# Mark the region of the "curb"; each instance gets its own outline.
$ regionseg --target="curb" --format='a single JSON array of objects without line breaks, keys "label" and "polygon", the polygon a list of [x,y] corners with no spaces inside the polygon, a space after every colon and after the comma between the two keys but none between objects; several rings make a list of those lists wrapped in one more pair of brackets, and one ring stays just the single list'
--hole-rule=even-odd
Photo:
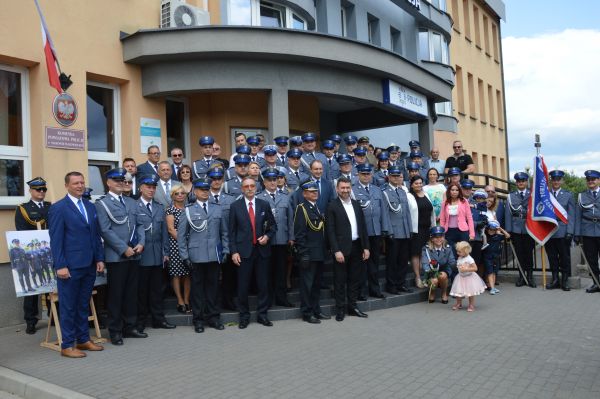
[{"label": "curb", "polygon": [[28,399],[37,399],[41,398],[48,399],[92,399],[93,397],[76,392],[42,380],[4,367],[0,366],[0,390],[16,395],[21,398]]}]

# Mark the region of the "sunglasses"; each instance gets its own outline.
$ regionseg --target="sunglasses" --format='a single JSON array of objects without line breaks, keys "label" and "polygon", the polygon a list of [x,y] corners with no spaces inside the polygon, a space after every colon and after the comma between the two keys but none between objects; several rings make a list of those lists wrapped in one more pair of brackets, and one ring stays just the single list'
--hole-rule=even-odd
[{"label": "sunglasses", "polygon": [[174,158],[177,157],[175,158],[183,157],[183,154],[172,154],[173,159]]},{"label": "sunglasses", "polygon": [[178,192],[174,193],[174,195],[186,195],[186,193],[184,192]]},{"label": "sunglasses", "polygon": [[130,185],[133,183],[130,181],[125,181],[124,184],[126,185]]},{"label": "sunglasses", "polygon": [[458,148],[462,148],[462,146],[453,146],[453,148],[458,149]]},{"label": "sunglasses", "polygon": [[47,188],[45,187],[41,187],[43,188],[33,188],[35,191],[40,192],[47,192]]}]

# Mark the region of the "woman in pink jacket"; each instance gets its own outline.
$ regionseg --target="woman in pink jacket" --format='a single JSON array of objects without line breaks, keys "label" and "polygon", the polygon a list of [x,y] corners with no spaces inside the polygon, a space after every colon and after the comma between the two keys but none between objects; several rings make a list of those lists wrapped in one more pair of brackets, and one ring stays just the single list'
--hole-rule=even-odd
[{"label": "woman in pink jacket", "polygon": [[446,199],[443,201],[440,216],[440,225],[445,228],[446,232],[445,237],[456,256],[455,244],[458,242],[471,240],[475,238],[474,225],[471,210],[468,200],[463,197],[461,187],[455,183],[451,183],[448,187],[446,193]]}]

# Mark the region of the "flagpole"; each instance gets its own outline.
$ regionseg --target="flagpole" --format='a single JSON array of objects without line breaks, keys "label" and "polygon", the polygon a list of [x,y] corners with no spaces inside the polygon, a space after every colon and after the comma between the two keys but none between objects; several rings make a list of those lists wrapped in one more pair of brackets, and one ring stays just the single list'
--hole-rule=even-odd
[{"label": "flagpole", "polygon": [[[544,251],[545,245],[542,245],[540,254],[542,266],[542,286],[543,290],[546,290],[546,266],[545,255]],[[537,156],[541,155],[540,154],[541,145],[540,136],[539,134],[535,134],[535,143],[534,145],[536,149]]]}]

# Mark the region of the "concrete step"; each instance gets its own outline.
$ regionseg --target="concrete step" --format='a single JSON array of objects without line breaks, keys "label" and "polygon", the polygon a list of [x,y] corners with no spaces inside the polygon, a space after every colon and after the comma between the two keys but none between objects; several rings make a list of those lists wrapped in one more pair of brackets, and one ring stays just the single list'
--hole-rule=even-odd
[{"label": "concrete step", "polygon": [[[498,274],[497,279],[500,283],[501,282],[513,284],[517,281],[519,275],[519,271],[509,271],[501,269]],[[568,281],[569,281],[569,287],[572,289],[582,289],[582,284],[581,277],[577,276],[571,276]],[[543,277],[542,272],[534,272],[534,279],[538,287],[541,288],[542,286]],[[546,283],[551,283],[552,279],[551,273],[546,273]]]}]

